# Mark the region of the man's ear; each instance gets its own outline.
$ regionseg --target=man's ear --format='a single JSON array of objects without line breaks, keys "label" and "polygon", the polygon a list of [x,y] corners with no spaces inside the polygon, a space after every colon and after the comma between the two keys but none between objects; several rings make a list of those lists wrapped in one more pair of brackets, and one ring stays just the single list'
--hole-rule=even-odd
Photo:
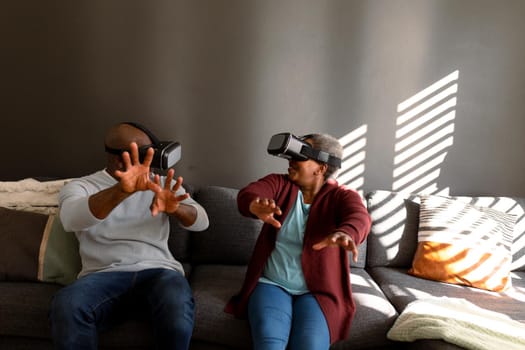
[{"label": "man's ear", "polygon": [[109,154],[108,153],[107,158],[106,168],[109,174],[113,176],[114,172],[117,170],[121,170],[121,171],[125,170],[125,167],[122,159],[120,155]]}]

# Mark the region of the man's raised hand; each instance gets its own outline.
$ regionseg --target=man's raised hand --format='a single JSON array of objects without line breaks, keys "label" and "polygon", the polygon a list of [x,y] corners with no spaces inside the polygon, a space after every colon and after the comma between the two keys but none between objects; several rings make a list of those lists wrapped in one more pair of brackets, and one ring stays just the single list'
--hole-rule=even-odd
[{"label": "man's raised hand", "polygon": [[155,175],[153,182],[157,187],[151,190],[155,191],[155,196],[151,205],[151,212],[154,217],[160,212],[164,212],[168,214],[172,214],[178,210],[181,202],[189,197],[188,193],[181,195],[176,195],[177,190],[181,187],[183,180],[182,176],[177,178],[175,184],[171,188],[171,183],[174,176],[174,169],[169,169],[166,178],[164,186],[161,186],[159,175]]},{"label": "man's raised hand", "polygon": [[130,152],[122,152],[122,159],[125,169],[123,170],[116,170],[115,175],[119,180],[122,191],[128,193],[132,193],[138,191],[151,190],[155,190],[157,185],[152,182],[150,178],[150,167],[153,157],[155,151],[151,148],[148,149],[143,162],[141,164],[139,157],[138,145],[133,141],[130,145]]}]

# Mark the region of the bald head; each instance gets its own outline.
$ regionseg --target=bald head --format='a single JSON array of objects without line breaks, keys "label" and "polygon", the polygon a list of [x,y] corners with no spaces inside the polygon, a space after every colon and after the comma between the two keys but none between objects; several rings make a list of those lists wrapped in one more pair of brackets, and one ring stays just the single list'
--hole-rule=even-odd
[{"label": "bald head", "polygon": [[128,150],[131,142],[136,142],[138,146],[150,145],[152,141],[146,133],[132,125],[124,123],[120,123],[110,128],[107,133],[105,139],[105,145],[110,148]]},{"label": "bald head", "polygon": [[125,165],[120,155],[121,151],[130,150],[130,145],[133,141],[140,147],[142,146],[151,145],[152,141],[146,133],[138,128],[132,125],[124,123],[120,123],[111,127],[108,131],[105,138],[105,144],[107,155],[107,162],[106,169],[110,175],[116,178],[115,173],[116,169],[121,171],[125,170]]}]

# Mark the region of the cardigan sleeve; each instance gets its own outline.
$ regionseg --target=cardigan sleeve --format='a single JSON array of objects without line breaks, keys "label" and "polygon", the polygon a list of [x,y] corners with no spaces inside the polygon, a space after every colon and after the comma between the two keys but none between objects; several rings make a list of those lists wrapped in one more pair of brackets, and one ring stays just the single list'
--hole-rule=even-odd
[{"label": "cardigan sleeve", "polygon": [[337,229],[350,235],[356,244],[361,244],[366,238],[369,232],[371,225],[371,219],[360,195],[356,191],[349,189],[343,187],[340,192],[339,205],[338,207],[340,211],[339,215],[340,217],[340,223],[337,228]]},{"label": "cardigan sleeve", "polygon": [[283,175],[271,174],[249,184],[239,191],[237,198],[238,209],[242,215],[249,217],[255,217],[249,210],[250,203],[257,198],[265,198],[277,200],[276,196],[278,192],[282,187],[283,179]]}]

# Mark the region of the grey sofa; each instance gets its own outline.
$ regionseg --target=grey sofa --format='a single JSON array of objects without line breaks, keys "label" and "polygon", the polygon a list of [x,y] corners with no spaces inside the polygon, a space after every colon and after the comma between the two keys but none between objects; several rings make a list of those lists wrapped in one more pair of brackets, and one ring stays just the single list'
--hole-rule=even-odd
[{"label": "grey sofa", "polygon": [[[426,280],[407,274],[417,244],[417,196],[409,196],[393,192],[377,191],[366,195],[369,211],[375,220],[368,239],[360,248],[359,261],[351,266],[351,280],[357,311],[347,340],[333,344],[332,349],[462,349],[441,339],[419,340],[409,343],[391,341],[387,337],[387,333],[397,318],[411,301],[427,296],[446,296],[464,298],[482,307],[503,313],[520,322],[525,322],[525,268],[517,265],[513,272],[514,280],[513,294],[485,292],[476,289]],[[187,232],[177,225],[172,225],[172,232],[169,244],[174,256],[184,263],[187,276],[193,289],[196,306],[195,325],[191,349],[250,349],[250,333],[247,321],[236,319],[222,311],[226,302],[240,287],[251,251],[262,223],[252,219],[241,217],[236,206],[237,189],[214,186],[191,187],[187,189],[197,201],[204,206],[209,215],[210,225],[206,232]],[[61,286],[57,284],[34,282],[0,281],[0,349],[51,349],[52,345],[47,318],[49,303],[52,296]],[[139,321],[129,321],[100,336],[100,349],[150,349],[152,344],[152,338],[147,324]],[[523,259],[525,249],[522,245],[514,251],[515,260]],[[525,239],[522,233],[515,241]],[[521,198],[519,202],[525,208],[525,201]]]}]

